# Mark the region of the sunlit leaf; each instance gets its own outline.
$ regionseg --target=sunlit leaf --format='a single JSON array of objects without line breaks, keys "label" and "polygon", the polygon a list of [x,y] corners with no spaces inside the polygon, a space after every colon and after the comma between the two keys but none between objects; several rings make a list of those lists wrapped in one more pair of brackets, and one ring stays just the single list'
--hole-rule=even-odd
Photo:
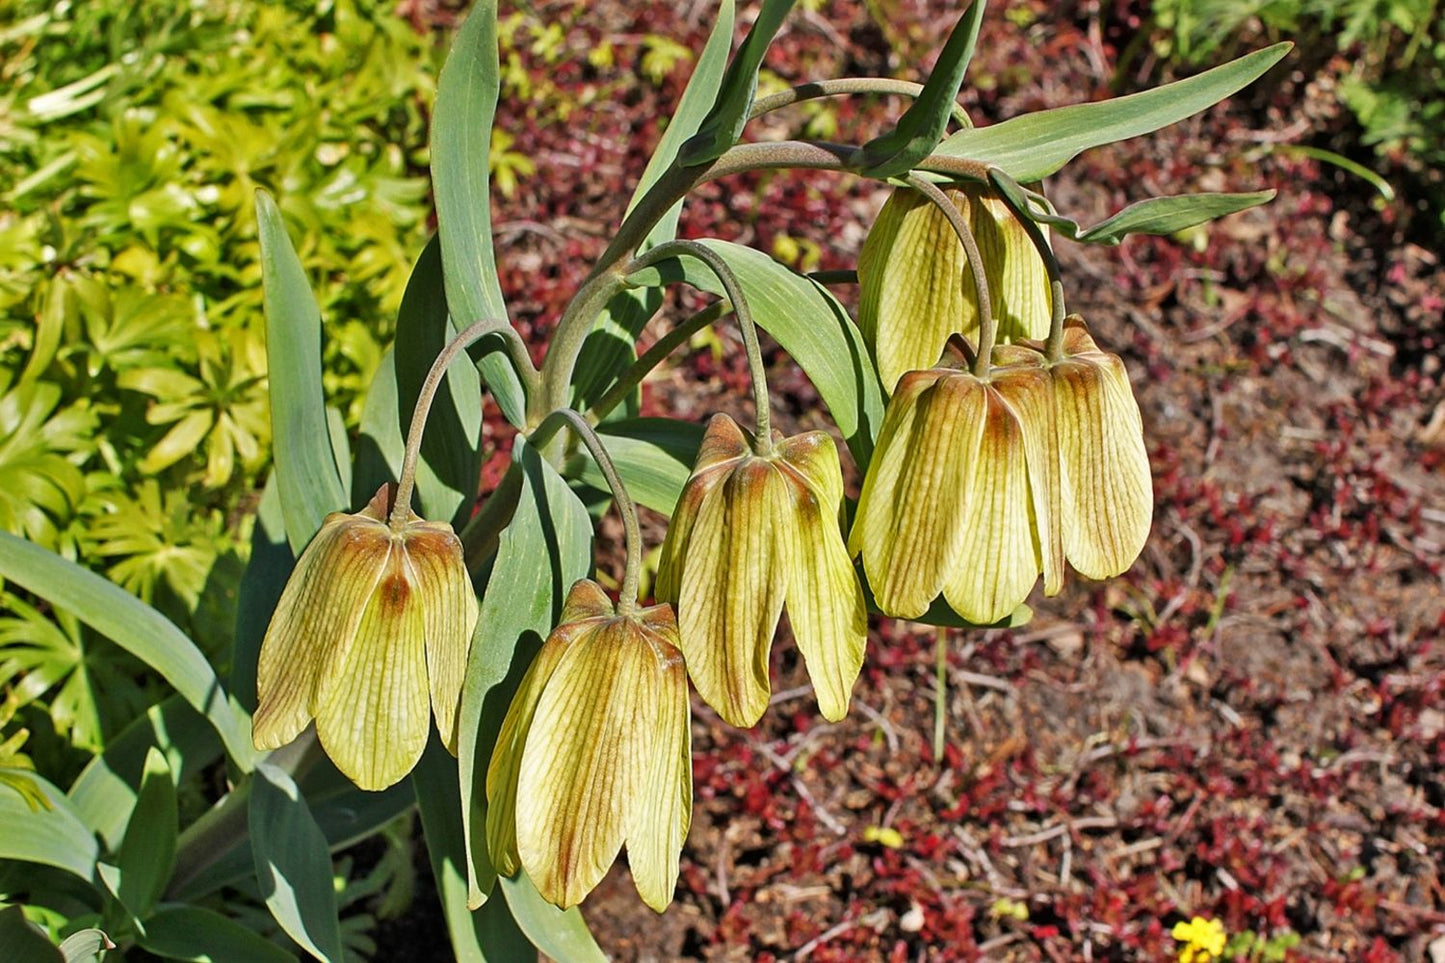
[{"label": "sunlit leaf", "polygon": [[256,877],[265,903],[284,931],[304,949],[328,963],[344,963],[330,858],[326,842],[307,804],[289,775],[270,763],[261,762],[254,771],[249,810],[249,824]]}]

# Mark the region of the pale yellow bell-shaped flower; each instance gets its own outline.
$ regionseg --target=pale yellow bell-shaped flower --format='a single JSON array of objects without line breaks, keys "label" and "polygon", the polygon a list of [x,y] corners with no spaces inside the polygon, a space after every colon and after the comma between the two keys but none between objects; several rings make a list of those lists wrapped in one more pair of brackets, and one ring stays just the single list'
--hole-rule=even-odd
[{"label": "pale yellow bell-shaped flower", "polygon": [[666,604],[619,615],[597,583],[582,579],[570,589],[560,620],[525,675],[503,721],[487,774],[487,844],[498,873],[509,876],[523,868],[544,898],[563,909],[578,904],[599,883],[625,843],[635,886],[647,906],[661,913],[673,899],[681,849],[690,825],[692,799],[690,717],[686,675],[673,612]]},{"label": "pale yellow bell-shaped flower", "polygon": [[996,349],[996,365],[986,380],[960,369],[938,367],[905,373],[889,403],[865,478],[849,542],[850,553],[862,556],[864,572],[881,611],[910,619],[922,615],[941,592],[953,611],[974,624],[991,624],[1010,614],[1026,597],[1042,572],[1049,595],[1059,591],[1062,564],[1053,522],[1053,402],[1049,373],[1040,354],[1020,345]]},{"label": "pale yellow bell-shaped flower", "polygon": [[[904,373],[936,365],[950,336],[957,334],[977,342],[979,315],[976,288],[962,244],[945,215],[919,191],[899,187],[885,203],[862,246],[858,266],[860,288],[859,327],[873,354],[884,389],[891,392]],[[968,184],[943,191],[963,216],[976,239],[985,268],[1000,342],[1046,336],[1052,314],[1049,283],[1043,260],[1014,214],[990,187]]]},{"label": "pale yellow bell-shaped flower", "polygon": [[1122,359],[1099,349],[1079,316],[1070,316],[1065,323],[1062,360],[1050,365],[1056,417],[1063,548],[1068,561],[1080,573],[1095,580],[1112,577],[1127,571],[1142,550],[1151,527],[1153,505],[1151,473],[1143,438],[1141,415]]},{"label": "pale yellow bell-shaped flower", "polygon": [[732,726],[754,726],[767,708],[770,692],[768,665],[772,643],[784,606],[824,717],[834,722],[846,715],[853,686],[861,669],[867,634],[865,599],[840,531],[843,485],[836,443],[825,432],[813,431],[785,439],[777,436],[768,454],[756,454],[747,436],[732,419],[719,413],[710,421],[692,474],[676,506],[661,553],[656,595],[676,606],[687,668],[701,696]]},{"label": "pale yellow bell-shaped flower", "polygon": [[339,769],[363,789],[380,790],[395,784],[412,770],[423,751],[433,715],[442,741],[455,753],[456,714],[478,608],[459,541],[449,524],[422,520],[405,511],[405,520],[388,522],[389,486],[384,486],[359,514],[331,513],[301,555],[277,605],[260,650],[257,677],[258,705],[253,721],[253,741],[259,749],[273,749],[292,741],[314,718],[320,744]]}]

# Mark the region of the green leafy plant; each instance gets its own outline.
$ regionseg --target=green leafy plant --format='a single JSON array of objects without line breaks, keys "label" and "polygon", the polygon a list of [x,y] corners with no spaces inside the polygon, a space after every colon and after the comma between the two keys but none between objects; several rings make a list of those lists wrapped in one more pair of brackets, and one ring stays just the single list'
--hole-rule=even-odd
[{"label": "green leafy plant", "polygon": [[[984,10],[981,0],[963,16],[924,86],[868,77],[819,82],[757,98],[758,70],[792,3],[766,0],[736,55],[728,59],[736,8],[724,0],[688,86],[614,237],[553,328],[540,366],[510,321],[495,269],[489,203],[497,99],[505,84],[495,3],[479,2],[462,26],[438,81],[429,155],[438,222],[399,299],[394,339],[362,406],[356,444],[328,402],[323,361],[336,299],[315,293],[290,231],[334,201],[339,182],[324,178],[301,197],[255,194],[256,260],[261,266],[273,470],[261,497],[228,656],[130,593],[39,545],[0,532],[0,576],[77,626],[53,651],[10,670],[15,686],[55,684],[76,661],[64,643],[94,633],[153,670],[169,693],[104,742],[66,789],[29,772],[25,795],[0,785],[0,870],[30,862],[45,868],[26,888],[0,873],[0,894],[61,935],[84,927],[166,958],[343,960],[371,944],[339,914],[350,893],[384,885],[377,876],[339,885],[332,852],[418,808],[456,957],[472,960],[603,958],[576,908],[625,846],[640,894],[659,911],[670,902],[691,814],[689,679],[724,717],[747,726],[768,707],[768,654],[785,606],[826,717],[842,717],[865,656],[867,610],[937,624],[1022,623],[1035,582],[1056,593],[1069,563],[1088,577],[1113,577],[1135,560],[1149,519],[1148,465],[1127,372],[1065,308],[1065,285],[1046,230],[1081,243],[1117,243],[1128,233],[1168,234],[1266,200],[1268,193],[1146,199],[1089,229],[1055,211],[1041,182],[1082,151],[1173,123],[1240,90],[1284,55],[1276,46],[1156,91],[971,127],[956,102]],[[857,276],[867,314],[856,322],[824,283],[736,242],[676,239],[680,206],[699,185],[757,169],[836,170],[894,186],[899,222],[881,218]],[[246,341],[198,345],[200,373],[166,374],[141,361],[116,374],[150,424],[204,446],[211,479],[247,447],[221,418],[254,402],[259,364],[239,365]],[[753,424],[630,418],[639,383],[675,348],[723,319],[739,324],[752,378]],[[111,502],[94,542],[138,561],[115,575],[141,591],[193,593],[201,558],[164,552],[179,523],[157,489]],[[880,91],[914,98],[894,129],[864,144],[742,141],[752,118],[798,101]],[[766,330],[812,380],[838,432],[774,433],[758,330]],[[94,167],[94,190],[185,206],[155,172],[185,179],[139,129],[125,170]],[[627,557],[615,603],[594,578],[593,516],[578,491],[603,488],[625,521]],[[519,432],[502,482],[476,513],[484,391]],[[635,340],[674,284],[715,299],[639,356]],[[636,501],[673,516],[652,606],[640,598],[644,552]],[[880,379],[880,351],[898,338],[922,352]],[[857,507],[845,500],[840,460],[846,451],[866,480]],[[931,286],[890,286],[886,269],[921,263]],[[941,328],[921,336],[923,302],[954,305]],[[290,94],[261,75],[248,97],[285,102]],[[998,313],[1028,302],[1047,309],[1006,326]],[[160,222],[136,235],[173,256]],[[550,57],[560,44],[545,30],[536,40]],[[85,109],[56,97],[50,112]]]}]

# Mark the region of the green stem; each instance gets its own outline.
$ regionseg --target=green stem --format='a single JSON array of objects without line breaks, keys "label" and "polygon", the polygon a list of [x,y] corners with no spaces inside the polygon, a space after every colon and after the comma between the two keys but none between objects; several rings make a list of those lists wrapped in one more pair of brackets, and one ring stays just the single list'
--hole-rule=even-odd
[{"label": "green stem", "polygon": [[946,723],[947,661],[947,628],[938,625],[935,629],[935,675],[936,687],[933,742],[933,752],[936,766],[942,767],[944,758]]},{"label": "green stem", "polygon": [[740,327],[748,362],[755,407],[755,431],[753,444],[755,453],[763,457],[771,452],[770,401],[768,393],[765,368],[757,335],[756,327],[739,280],[723,257],[705,245],[691,240],[674,240],[657,245],[630,263],[624,273],[631,275],[667,259],[691,256],[703,264],[718,278],[726,297],[731,303]]},{"label": "green stem", "polygon": [[505,321],[486,319],[469,325],[441,350],[433,363],[419,392],[408,432],[403,463],[390,519],[393,529],[415,516],[411,505],[418,459],[426,421],[441,382],[451,364],[468,346],[488,335],[496,334],[508,352],[530,396],[536,393],[538,375],[517,332]]},{"label": "green stem", "polygon": [[[924,89],[922,84],[901,80],[885,78],[841,78],[810,82],[761,98],[754,102],[749,119],[754,119],[764,114],[808,100],[852,94],[873,94],[896,95],[917,99]],[[952,117],[961,127],[970,128],[974,125],[962,105],[955,103],[952,108]]]},{"label": "green stem", "polygon": [[663,360],[700,330],[718,320],[732,308],[728,300],[720,300],[697,312],[662,336],[642,355],[637,359],[592,408],[587,417],[592,424],[600,423],[617,405],[622,403]]},{"label": "green stem", "polygon": [[619,596],[618,610],[621,615],[631,615],[637,610],[642,558],[642,542],[635,504],[628,494],[612,459],[593,428],[580,413],[570,408],[559,408],[546,416],[528,440],[541,448],[561,424],[566,424],[587,448],[603,474],[616,503],[624,524],[626,545],[626,559],[623,582]]},{"label": "green stem", "polygon": [[[1055,254],[1036,221],[1017,205],[1009,190],[1000,189],[996,193],[1010,209],[1023,228],[1042,259],[1049,279],[1051,307],[1051,322],[1045,348],[1045,356],[1051,363],[1062,359],[1062,347],[1063,325],[1067,314],[1061,270]],[[1019,187],[1027,195],[1035,193]]]},{"label": "green stem", "polygon": [[986,380],[990,369],[992,352],[996,338],[996,327],[984,263],[973,232],[958,210],[941,189],[931,182],[910,173],[908,183],[934,204],[950,223],[964,249],[976,289],[980,322],[977,352],[973,362],[973,375]]},{"label": "green stem", "polygon": [[459,535],[469,572],[475,575],[482,565],[496,550],[500,534],[510,522],[517,506],[522,487],[522,470],[515,458],[509,466],[502,479],[479,511],[466,524]]}]

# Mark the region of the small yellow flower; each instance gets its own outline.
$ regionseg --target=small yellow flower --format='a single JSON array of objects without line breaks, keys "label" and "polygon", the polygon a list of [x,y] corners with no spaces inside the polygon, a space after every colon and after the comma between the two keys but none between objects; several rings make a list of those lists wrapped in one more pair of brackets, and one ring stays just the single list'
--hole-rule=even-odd
[{"label": "small yellow flower", "polygon": [[[861,250],[858,267],[860,290],[859,326],[874,355],[884,388],[891,392],[905,372],[935,366],[951,334],[976,338],[980,314],[970,268],[954,228],[934,204],[914,189],[898,188],[885,203]],[[945,190],[974,233],[984,264],[1001,341],[1043,337],[1048,332],[1051,310],[1047,273],[1039,253],[1008,206],[987,187],[971,184]]]},{"label": "small yellow flower", "polygon": [[503,721],[487,775],[487,844],[498,873],[510,876],[523,867],[544,898],[564,909],[577,904],[599,883],[625,843],[635,886],[646,904],[661,913],[673,899],[682,845],[690,824],[692,798],[690,720],[686,675],[673,610],[664,604],[627,615],[617,613],[598,584],[582,579],[570,589],[560,620],[525,675]]},{"label": "small yellow flower", "polygon": [[1179,950],[1179,963],[1206,963],[1223,955],[1226,945],[1226,931],[1222,924],[1217,920],[1195,916],[1188,922],[1177,922],[1171,932],[1173,939],[1183,944]]},{"label": "small yellow flower", "polygon": [[1065,323],[1062,360],[1051,365],[1058,440],[1058,476],[1061,489],[1060,518],[1063,549],[1069,563],[1084,576],[1099,580],[1126,572],[1140,553],[1150,530],[1153,507],[1152,479],[1143,439],[1141,416],[1122,359],[1099,349],[1079,316],[1071,316]]},{"label": "small yellow flower", "polygon": [[975,624],[992,624],[1016,609],[1042,572],[1047,593],[1057,592],[1061,575],[1052,542],[1053,400],[1049,373],[1040,354],[1023,346],[1005,346],[994,353],[998,363],[985,381],[965,370],[940,367],[905,373],[888,405],[864,483],[849,543],[850,553],[862,555],[864,570],[882,612],[911,619],[923,614],[940,591],[954,611]]},{"label": "small yellow flower", "polygon": [[710,422],[692,474],[678,502],[661,553],[656,598],[676,605],[688,670],[701,696],[732,726],[754,726],[767,707],[770,694],[768,667],[772,642],[784,605],[824,716],[833,722],[846,715],[853,685],[860,671],[866,642],[866,602],[840,530],[843,486],[836,444],[825,432],[815,431],[776,441],[768,454],[757,455],[742,430],[729,416],[718,414]]},{"label": "small yellow flower", "polygon": [[339,769],[364,790],[381,790],[399,781],[415,766],[427,741],[430,713],[444,742],[454,753],[457,708],[478,607],[457,537],[447,523],[422,521],[408,512],[395,522],[387,522],[389,486],[384,486],[359,514],[331,513],[302,554],[284,590],[261,645],[258,668],[258,706],[253,721],[253,741],[259,749],[273,749],[292,741],[314,717],[321,745]]}]

